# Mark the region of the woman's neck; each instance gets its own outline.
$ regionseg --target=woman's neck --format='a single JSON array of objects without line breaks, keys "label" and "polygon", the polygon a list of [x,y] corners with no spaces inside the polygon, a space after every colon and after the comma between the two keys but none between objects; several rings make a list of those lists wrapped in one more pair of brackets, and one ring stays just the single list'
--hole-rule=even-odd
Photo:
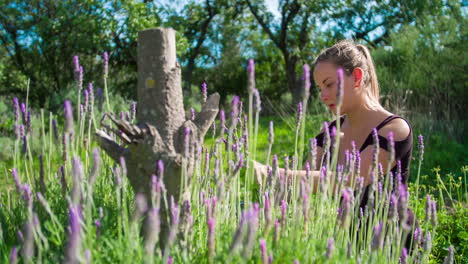
[{"label": "woman's neck", "polygon": [[351,127],[360,127],[360,124],[366,123],[373,119],[378,115],[375,114],[385,111],[382,106],[378,103],[374,102],[369,98],[362,98],[362,101],[356,104],[356,107],[346,113],[346,117]]}]

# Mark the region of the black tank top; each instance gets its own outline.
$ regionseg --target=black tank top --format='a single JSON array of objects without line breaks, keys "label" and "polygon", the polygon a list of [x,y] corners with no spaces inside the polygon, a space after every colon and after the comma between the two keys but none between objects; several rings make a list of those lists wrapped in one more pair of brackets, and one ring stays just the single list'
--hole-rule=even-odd
[{"label": "black tank top", "polygon": [[[407,184],[409,178],[410,164],[412,153],[413,145],[413,141],[412,130],[410,124],[404,119],[399,116],[395,115],[391,115],[381,122],[376,128],[377,132],[387,124],[393,120],[399,118],[403,119],[408,125],[410,129],[409,135],[403,140],[394,142],[395,154],[396,165],[391,169],[392,174],[396,177],[400,169],[397,167],[401,166],[401,179],[402,183]],[[390,149],[388,140],[384,137],[378,134],[379,147],[387,151],[391,150]],[[359,153],[360,152],[364,151],[368,146],[373,144],[373,136],[371,132],[367,137],[362,145],[359,149]],[[317,146],[324,147],[324,133],[322,132],[316,136]],[[336,124],[336,120],[331,122],[329,126],[329,132],[331,133],[332,129]],[[345,119],[345,115],[340,118],[340,124],[342,125]],[[330,153],[332,150],[330,148]]]}]

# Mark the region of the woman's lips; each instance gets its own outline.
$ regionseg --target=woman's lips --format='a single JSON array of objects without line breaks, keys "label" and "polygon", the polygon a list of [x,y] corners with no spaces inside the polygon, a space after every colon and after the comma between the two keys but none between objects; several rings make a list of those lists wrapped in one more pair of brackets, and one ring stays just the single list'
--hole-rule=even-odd
[{"label": "woman's lips", "polygon": [[330,108],[334,108],[336,106],[334,104],[330,104],[329,106]]}]

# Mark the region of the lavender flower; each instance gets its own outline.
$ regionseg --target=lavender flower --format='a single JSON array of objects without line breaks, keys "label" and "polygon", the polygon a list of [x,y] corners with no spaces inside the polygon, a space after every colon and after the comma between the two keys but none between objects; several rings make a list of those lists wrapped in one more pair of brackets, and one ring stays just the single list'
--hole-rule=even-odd
[{"label": "lavender flower", "polygon": [[107,78],[108,74],[108,67],[109,57],[107,52],[105,51],[103,54],[103,70],[104,78]]},{"label": "lavender flower", "polygon": [[419,153],[419,157],[420,161],[423,161],[424,151],[424,137],[421,135],[419,135],[418,138]]},{"label": "lavender flower", "polygon": [[280,231],[280,224],[278,219],[275,219],[274,228],[274,239],[275,243],[278,243],[279,239]]},{"label": "lavender flower", "polygon": [[392,162],[394,160],[395,156],[395,148],[394,135],[393,131],[390,131],[388,134],[387,139],[388,137],[388,144],[389,154],[389,158]]},{"label": "lavender flower", "polygon": [[17,171],[14,167],[12,170],[12,174],[15,184],[16,189],[20,194],[22,191],[22,185]]},{"label": "lavender flower", "polygon": [[337,70],[337,87],[336,102],[338,107],[341,106],[343,100],[344,88],[344,73],[342,68],[340,66]]},{"label": "lavender flower", "polygon": [[78,84],[78,90],[81,91],[83,87],[83,68],[84,67],[80,66],[77,74],[78,78],[77,80]]},{"label": "lavender flower", "polygon": [[329,238],[326,249],[326,251],[325,255],[327,259],[330,259],[333,253],[334,249],[334,240],[333,238]]},{"label": "lavender flower", "polygon": [[39,155],[39,181],[40,187],[43,192],[46,192],[46,187],[44,175],[44,167],[43,156],[41,155]]},{"label": "lavender flower", "polygon": [[9,261],[10,259],[10,264],[16,264],[18,261],[18,255],[17,248],[15,247],[13,247],[11,251]]},{"label": "lavender flower", "polygon": [[223,109],[222,108],[219,112],[220,124],[220,137],[223,138],[225,127],[225,113]]},{"label": "lavender flower", "polygon": [[66,123],[66,132],[69,133],[73,133],[74,130],[73,125],[73,112],[71,102],[68,100],[66,100],[64,104],[64,108]]},{"label": "lavender flower", "polygon": [[352,210],[352,191],[347,188],[346,188],[342,190],[342,199],[340,209],[340,213],[338,217],[338,218],[343,225],[345,224],[347,220],[351,210]]},{"label": "lavender flower", "polygon": [[429,253],[431,252],[432,246],[432,241],[431,232],[429,231],[427,231],[425,236],[424,239],[423,244],[423,248],[424,252]]},{"label": "lavender flower", "polygon": [[206,82],[202,82],[201,86],[202,96],[202,100],[203,104],[206,103],[207,99],[207,84]]},{"label": "lavender flower", "polygon": [[304,64],[303,67],[303,74],[302,79],[303,77],[304,91],[303,100],[307,100],[309,98],[310,94],[310,88],[311,84],[310,79],[310,67],[308,64]]},{"label": "lavender flower", "polygon": [[287,205],[285,201],[283,200],[281,200],[281,205],[280,203],[281,209],[281,222],[282,228],[285,228],[286,226],[286,217]]},{"label": "lavender flower", "polygon": [[254,108],[256,113],[260,112],[262,108],[261,107],[261,101],[258,89],[254,89],[253,93],[254,99]]},{"label": "lavender flower", "polygon": [[274,142],[274,125],[273,121],[270,121],[269,124],[269,135],[268,140],[270,145],[271,143],[271,146]]},{"label": "lavender flower", "polygon": [[72,181],[73,181],[71,193],[71,197],[73,204],[77,205],[82,195],[81,190],[81,183],[84,178],[84,171],[83,166],[79,158],[75,157],[74,159],[73,157],[73,174]]},{"label": "lavender flower", "polygon": [[95,220],[95,224],[94,222],[96,229],[96,237],[99,238],[101,234],[101,224],[100,220]]},{"label": "lavender flower", "polygon": [[234,96],[231,103],[231,122],[230,127],[233,128],[236,126],[237,120],[238,115],[239,117],[240,109],[240,100],[238,96]]},{"label": "lavender flower", "polygon": [[407,259],[408,253],[407,248],[403,248],[402,251],[399,261],[400,261],[400,264],[405,264],[407,263]]},{"label": "lavender flower", "polygon": [[24,226],[24,238],[22,247],[21,252],[22,257],[25,263],[29,263],[32,259],[34,255],[34,227],[33,220],[31,216],[29,216]]},{"label": "lavender flower", "polygon": [[136,118],[137,104],[134,100],[131,104],[131,121],[133,122],[135,119]]},{"label": "lavender flower", "polygon": [[266,229],[267,231],[270,227],[272,219],[271,204],[269,196],[267,192],[265,192],[264,197],[265,202],[264,207],[265,223]]},{"label": "lavender flower", "polygon": [[54,139],[57,140],[58,140],[58,130],[57,123],[55,119],[53,119],[52,122],[53,131]]},{"label": "lavender flower", "polygon": [[79,71],[80,64],[79,63],[79,59],[78,55],[74,55],[73,58],[74,71],[77,72]]},{"label": "lavender flower", "polygon": [[260,246],[261,256],[262,264],[268,264],[268,259],[266,247],[266,243],[265,239],[260,239],[259,244],[260,242]]},{"label": "lavender flower", "polygon": [[148,255],[152,255],[154,251],[154,248],[158,240],[160,229],[160,224],[159,209],[153,208],[151,208],[148,212],[146,221],[145,230],[145,234],[146,234],[144,243],[145,253]]},{"label": "lavender flower", "polygon": [[302,119],[303,113],[303,107],[302,102],[299,102],[297,108],[297,121],[299,124]]},{"label": "lavender flower", "polygon": [[88,92],[89,98],[88,111],[91,113],[93,113],[94,107],[94,96],[93,83],[89,83],[88,86]]},{"label": "lavender flower", "polygon": [[69,238],[66,249],[66,263],[78,263],[80,258],[81,238],[81,213],[79,207],[74,205],[70,205],[69,210],[69,234],[68,238]]},{"label": "lavender flower", "polygon": [[15,124],[18,124],[19,122],[19,113],[20,109],[19,102],[17,97],[14,97],[13,100],[13,107],[15,122]]},{"label": "lavender flower", "polygon": [[61,176],[61,180],[62,194],[66,194],[67,190],[67,184],[65,176],[65,171],[64,166],[61,166],[60,169]]},{"label": "lavender flower", "polygon": [[453,264],[454,262],[454,255],[453,246],[450,246],[448,249],[448,254],[444,260],[444,264]]},{"label": "lavender flower", "polygon": [[170,255],[167,261],[167,264],[173,264],[173,259]]},{"label": "lavender flower", "polygon": [[388,219],[391,221],[396,221],[398,216],[398,202],[396,197],[395,194],[391,194],[390,199],[389,206]]},{"label": "lavender flower", "polygon": [[383,235],[382,231],[383,229],[383,225],[384,224],[380,223],[375,226],[374,225],[373,234],[373,238],[371,246],[371,248],[373,251],[382,248],[383,239]]},{"label": "lavender flower", "polygon": [[193,120],[191,121],[195,120],[195,111],[192,107],[190,110],[191,114],[190,120]]},{"label": "lavender flower", "polygon": [[248,62],[247,70],[248,76],[248,93],[251,94],[254,92],[255,86],[255,64],[253,59],[249,59]]},{"label": "lavender flower", "polygon": [[207,222],[208,228],[208,237],[207,241],[208,253],[209,258],[211,259],[214,257],[215,247],[215,218],[213,217],[209,217]]}]

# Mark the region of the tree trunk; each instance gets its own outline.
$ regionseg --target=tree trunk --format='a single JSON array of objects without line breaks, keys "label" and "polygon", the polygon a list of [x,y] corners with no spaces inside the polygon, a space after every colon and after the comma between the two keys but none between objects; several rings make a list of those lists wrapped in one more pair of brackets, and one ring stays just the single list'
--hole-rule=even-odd
[{"label": "tree trunk", "polygon": [[[175,202],[181,198],[180,188],[183,172],[190,178],[192,174],[196,147],[202,145],[204,136],[218,113],[219,94],[212,94],[194,120],[186,120],[183,102],[180,65],[176,62],[176,48],[175,33],[174,29],[157,28],[138,32],[138,94],[137,125],[121,120],[116,119],[113,115],[109,115],[111,120],[118,128],[115,132],[127,145],[126,147],[118,145],[107,133],[101,130],[96,131],[99,144],[114,160],[119,161],[121,156],[125,158],[129,180],[135,193],[144,193],[149,201],[151,194],[151,177],[156,174],[157,161],[162,160],[164,164],[164,175],[163,179],[167,192],[167,200],[173,195]],[[168,209],[161,205],[161,235],[166,233],[168,224],[165,216]],[[183,190],[185,196],[189,190]]]},{"label": "tree trunk", "polygon": [[303,99],[302,94],[302,87],[300,79],[297,78],[296,67],[297,61],[298,63],[298,58],[294,56],[285,59],[286,69],[286,75],[288,86],[288,90],[291,92],[292,96],[292,100],[293,106],[296,106],[300,101],[301,103]]}]

